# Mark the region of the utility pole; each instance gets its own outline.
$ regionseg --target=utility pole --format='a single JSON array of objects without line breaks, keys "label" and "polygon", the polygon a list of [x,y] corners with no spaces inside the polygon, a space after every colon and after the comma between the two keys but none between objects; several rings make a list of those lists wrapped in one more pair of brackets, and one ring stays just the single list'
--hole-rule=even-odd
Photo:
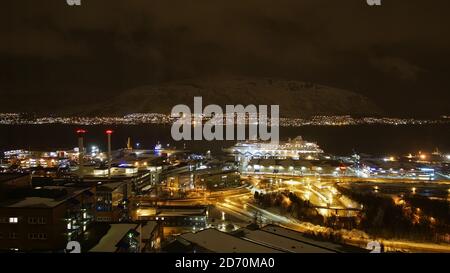
[{"label": "utility pole", "polygon": [[85,152],[84,145],[84,136],[87,131],[83,129],[78,129],[76,132],[78,136],[78,142],[79,156],[78,160],[79,168],[79,178],[82,180],[84,176],[84,156]]},{"label": "utility pole", "polygon": [[112,159],[111,144],[111,136],[113,132],[112,130],[106,130],[107,137],[108,141],[108,179],[111,179],[111,163]]}]

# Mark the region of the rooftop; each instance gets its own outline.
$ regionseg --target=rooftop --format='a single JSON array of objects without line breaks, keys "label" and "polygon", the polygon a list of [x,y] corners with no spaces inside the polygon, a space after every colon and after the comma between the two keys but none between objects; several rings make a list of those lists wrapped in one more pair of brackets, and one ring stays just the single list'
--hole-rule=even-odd
[{"label": "rooftop", "polygon": [[154,231],[158,224],[156,221],[147,221],[147,223],[143,224],[141,230],[141,236],[142,240],[145,240],[150,239],[151,235],[152,232]]},{"label": "rooftop", "polygon": [[41,187],[28,191],[22,193],[14,198],[8,199],[1,203],[0,202],[0,207],[21,208],[29,207],[36,208],[50,208],[55,207],[84,192],[86,192],[91,188],[79,188],[59,186],[47,186],[45,187]]},{"label": "rooftop", "polygon": [[260,229],[260,231],[266,232],[271,234],[301,242],[303,244],[314,246],[330,252],[360,252],[362,249],[353,246],[343,245],[331,242],[315,240],[305,236],[301,233],[297,231],[285,228],[275,225],[268,225]]},{"label": "rooftop", "polygon": [[200,247],[212,252],[219,253],[280,253],[281,251],[249,241],[245,240],[223,232],[219,231],[215,229],[207,229],[194,233],[187,233],[180,235],[181,238]]},{"label": "rooftop", "polygon": [[101,191],[102,190],[110,190],[112,191],[118,188],[123,185],[124,185],[125,182],[109,182],[111,183],[106,182],[104,183],[103,183],[97,187],[97,190]]},{"label": "rooftop", "polygon": [[196,216],[205,215],[206,213],[206,208],[200,207],[202,208],[199,208],[195,207],[191,208],[181,207],[181,205],[178,209],[177,207],[171,208],[158,208],[156,214],[156,215],[161,217],[168,216],[166,217],[175,216]]},{"label": "rooftop", "polygon": [[111,224],[109,229],[106,235],[102,237],[98,244],[91,249],[90,252],[116,252],[117,248],[117,245],[122,239],[130,230],[135,230],[139,224],[131,223],[122,223],[120,224]]},{"label": "rooftop", "polygon": [[10,205],[8,206],[11,207],[54,207],[64,202],[64,200],[60,200],[58,201],[54,199],[50,198],[34,197],[25,197],[25,198],[17,202]]},{"label": "rooftop", "polygon": [[244,236],[242,237],[250,241],[269,246],[270,247],[278,249],[284,252],[303,253],[335,253],[336,251],[320,246],[316,244],[314,245],[308,242],[302,241],[292,238],[281,236],[274,233],[269,232],[262,230],[256,230],[242,229]]},{"label": "rooftop", "polygon": [[28,176],[30,175],[28,174],[19,174],[13,173],[15,174],[7,173],[0,173],[0,183],[3,182],[12,180],[23,177]]}]

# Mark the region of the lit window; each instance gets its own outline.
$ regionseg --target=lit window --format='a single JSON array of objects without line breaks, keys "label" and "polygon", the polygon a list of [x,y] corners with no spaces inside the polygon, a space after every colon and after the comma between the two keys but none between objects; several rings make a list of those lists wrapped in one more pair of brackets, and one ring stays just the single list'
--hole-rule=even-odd
[{"label": "lit window", "polygon": [[18,218],[16,217],[10,217],[9,219],[9,223],[18,223]]}]

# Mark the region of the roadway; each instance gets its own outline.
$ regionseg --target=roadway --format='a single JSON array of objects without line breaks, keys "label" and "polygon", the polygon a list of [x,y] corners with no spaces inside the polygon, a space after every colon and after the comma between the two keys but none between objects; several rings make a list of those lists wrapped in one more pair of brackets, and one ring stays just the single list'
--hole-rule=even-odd
[{"label": "roadway", "polygon": [[[272,211],[261,208],[249,202],[251,201],[251,197],[228,198],[222,202],[217,202],[216,207],[226,213],[239,218],[244,222],[252,222],[255,218],[255,213],[259,213],[260,224],[277,224],[281,226],[301,232],[309,232],[323,233],[330,232],[332,229],[321,226],[305,222],[302,222],[290,216],[284,216]],[[341,230],[340,233],[344,242],[350,245],[366,248],[368,243],[375,240],[383,243],[387,251],[425,252],[443,252],[450,253],[450,245],[444,245],[428,243],[422,243],[398,240],[387,240],[380,238],[370,238],[368,235],[361,231],[351,231]]]},{"label": "roadway", "polygon": [[[312,206],[316,208],[318,212],[325,216],[329,216],[336,213],[354,216],[361,207],[361,205],[340,194],[334,186],[339,183],[346,184],[362,181],[368,185],[395,185],[409,188],[412,186],[447,187],[447,183],[436,182],[436,181],[425,183],[416,180],[403,183],[397,180],[376,178],[370,179],[347,177],[299,177],[274,175],[245,176],[247,184],[241,187],[220,191],[205,193],[200,197],[195,197],[182,199],[158,201],[158,205],[212,205],[223,212],[224,216],[228,215],[240,221],[242,225],[254,222],[256,214],[260,224],[275,224],[301,232],[311,231],[318,233],[330,232],[332,229],[300,221],[291,216],[281,215],[276,210],[269,210],[258,207],[253,201],[254,191],[265,192],[275,192],[287,190],[294,192],[305,200],[309,200]],[[450,245],[443,245],[395,240],[388,240],[371,238],[362,231],[350,231],[340,230],[343,240],[347,244],[365,248],[370,241],[375,240],[382,241],[386,250],[396,250],[412,252],[450,252]],[[142,206],[150,206],[151,198],[143,197],[138,200]],[[227,222],[223,218],[221,222]]]}]

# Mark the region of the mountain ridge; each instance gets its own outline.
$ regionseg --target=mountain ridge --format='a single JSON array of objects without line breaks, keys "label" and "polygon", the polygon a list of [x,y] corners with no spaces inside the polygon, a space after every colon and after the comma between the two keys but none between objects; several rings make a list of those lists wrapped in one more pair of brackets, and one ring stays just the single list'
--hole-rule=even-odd
[{"label": "mountain ridge", "polygon": [[132,113],[170,113],[172,107],[178,104],[185,104],[193,108],[194,96],[201,96],[203,100],[203,108],[208,104],[216,104],[223,107],[228,104],[235,105],[241,104],[246,105],[252,104],[257,105],[280,105],[280,117],[308,117],[316,115],[341,115],[366,116],[379,115],[384,112],[374,103],[366,97],[351,91],[312,83],[271,78],[260,78],[234,77],[219,77],[200,79],[191,79],[167,83],[141,86],[126,91],[115,97],[84,107],[84,110],[80,111],[74,109],[71,114],[88,116],[115,115],[124,115]]}]

